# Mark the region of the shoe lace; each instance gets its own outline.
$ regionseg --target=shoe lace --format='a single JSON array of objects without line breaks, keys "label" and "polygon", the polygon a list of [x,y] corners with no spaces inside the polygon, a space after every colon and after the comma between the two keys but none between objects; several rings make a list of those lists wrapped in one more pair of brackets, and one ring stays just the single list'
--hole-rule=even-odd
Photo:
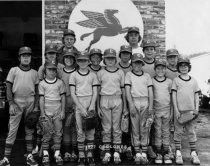
[{"label": "shoe lace", "polygon": [[158,160],[162,159],[162,158],[161,154],[157,154],[157,159],[160,159]]},{"label": "shoe lace", "polygon": [[165,154],[164,158],[165,160],[169,160],[170,158],[169,154]]},{"label": "shoe lace", "polygon": [[49,158],[48,156],[43,156],[43,162],[48,162]]},{"label": "shoe lace", "polygon": [[35,161],[32,155],[29,155],[28,158],[30,161],[35,162]]}]

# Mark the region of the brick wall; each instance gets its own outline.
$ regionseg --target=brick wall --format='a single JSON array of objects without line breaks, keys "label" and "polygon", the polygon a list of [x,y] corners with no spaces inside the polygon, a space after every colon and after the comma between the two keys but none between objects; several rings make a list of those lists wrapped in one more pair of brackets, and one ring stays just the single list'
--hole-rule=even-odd
[{"label": "brick wall", "polygon": [[[144,24],[144,39],[153,39],[157,42],[159,46],[157,49],[157,53],[164,54],[165,52],[165,4],[164,0],[132,0],[133,2],[139,10],[141,14]],[[53,43],[57,43],[61,44],[61,40],[64,28],[65,29],[67,29],[68,25],[68,20],[71,13],[73,9],[77,4],[80,0],[45,0],[45,42],[48,43],[52,42]]]}]

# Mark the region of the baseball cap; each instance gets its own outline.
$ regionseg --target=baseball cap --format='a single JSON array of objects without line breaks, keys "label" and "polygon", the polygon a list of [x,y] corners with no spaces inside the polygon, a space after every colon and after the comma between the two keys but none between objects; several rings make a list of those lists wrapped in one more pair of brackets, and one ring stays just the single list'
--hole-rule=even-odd
[{"label": "baseball cap", "polygon": [[57,53],[57,45],[53,44],[47,44],[45,47],[45,54],[50,52],[55,53]]},{"label": "baseball cap", "polygon": [[64,30],[63,36],[71,35],[75,37],[75,32],[74,31],[70,29],[65,29],[67,30]]},{"label": "baseball cap", "polygon": [[120,53],[123,52],[127,52],[132,53],[132,47],[127,45],[122,45],[120,48]]},{"label": "baseball cap", "polygon": [[32,49],[30,47],[24,46],[25,47],[21,47],[19,50],[18,55],[25,54],[32,54]]},{"label": "baseball cap", "polygon": [[155,68],[160,65],[164,66],[165,68],[166,66],[166,60],[162,58],[158,58],[160,59],[156,59],[155,62]]},{"label": "baseball cap", "polygon": [[143,48],[148,47],[156,47],[156,42],[152,40],[144,40],[142,46],[143,44]]},{"label": "baseball cap", "polygon": [[169,56],[175,56],[173,55],[178,56],[179,56],[179,53],[177,49],[168,49],[166,53],[167,58]]},{"label": "baseball cap", "polygon": [[71,56],[75,57],[75,51],[74,51],[71,49],[66,49],[63,54],[63,57],[67,56]]},{"label": "baseball cap", "polygon": [[52,68],[57,69],[57,65],[56,61],[52,61],[46,60],[45,65],[44,64],[45,68]]},{"label": "baseball cap", "polygon": [[187,57],[181,57],[179,58],[178,59],[177,65],[178,64],[182,63],[186,63],[190,64],[190,59]]},{"label": "baseball cap", "polygon": [[100,49],[94,48],[90,50],[90,55],[97,54],[103,55],[102,54],[102,53]]},{"label": "baseball cap", "polygon": [[88,52],[84,51],[82,53],[81,51],[77,57],[77,60],[82,59],[89,60],[89,56]]},{"label": "baseball cap", "polygon": [[133,27],[129,27],[128,32],[129,34],[131,32],[135,32],[139,33],[139,28],[134,26]]},{"label": "baseball cap", "polygon": [[115,57],[116,59],[116,51],[114,49],[110,48],[108,50],[107,48],[104,52],[104,58],[109,57]]},{"label": "baseball cap", "polygon": [[134,53],[131,58],[131,61],[134,62],[141,61],[144,65],[143,57],[144,56],[140,53]]}]

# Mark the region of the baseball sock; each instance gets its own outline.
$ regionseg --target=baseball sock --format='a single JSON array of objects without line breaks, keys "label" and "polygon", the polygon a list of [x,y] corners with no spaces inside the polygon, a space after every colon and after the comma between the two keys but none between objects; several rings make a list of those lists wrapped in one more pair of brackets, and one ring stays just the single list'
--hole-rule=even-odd
[{"label": "baseball sock", "polygon": [[169,150],[169,145],[163,145],[164,154],[168,154]]},{"label": "baseball sock", "polygon": [[140,153],[140,147],[139,146],[136,146],[134,147],[135,153]]},{"label": "baseball sock", "polygon": [[174,140],[175,144],[176,151],[177,150],[181,150],[181,141],[178,141]]},{"label": "baseball sock", "polygon": [[191,152],[194,151],[196,151],[196,143],[194,142],[189,142],[190,146]]},{"label": "baseball sock", "polygon": [[32,152],[33,146],[33,141],[31,140],[26,140],[26,144],[27,154],[30,154]]},{"label": "baseball sock", "polygon": [[10,160],[12,148],[13,146],[13,144],[10,144],[6,143],[5,148],[5,152],[4,156],[9,160]]}]

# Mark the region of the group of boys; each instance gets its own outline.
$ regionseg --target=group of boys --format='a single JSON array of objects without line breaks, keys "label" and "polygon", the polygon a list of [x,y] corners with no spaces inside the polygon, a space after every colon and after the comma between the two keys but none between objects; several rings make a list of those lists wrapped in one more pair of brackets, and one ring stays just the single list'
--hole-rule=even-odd
[{"label": "group of boys", "polygon": [[[138,27],[130,27],[125,38],[129,44],[120,47],[119,55],[120,61],[117,63],[117,53],[113,48],[106,49],[103,54],[100,49],[94,48],[87,52],[80,52],[73,46],[76,40],[75,32],[71,30],[65,31],[62,40],[64,45],[59,49],[53,44],[46,45],[45,50],[45,64],[41,66],[37,72],[30,67],[32,51],[30,47],[21,47],[18,52],[20,65],[16,67],[11,68],[6,80],[7,90],[7,97],[10,107],[9,132],[6,141],[4,157],[0,162],[0,166],[9,166],[12,148],[15,140],[20,121],[23,115],[25,119],[29,113],[40,111],[39,121],[36,129],[25,126],[27,155],[26,160],[27,165],[34,166],[39,165],[33,156],[41,150],[43,166],[50,166],[50,145],[52,145],[55,161],[57,165],[63,165],[64,162],[74,161],[78,161],[78,165],[82,166],[86,163],[91,166],[95,165],[94,148],[95,133],[101,132],[102,136],[102,146],[100,147],[103,153],[101,159],[103,164],[109,164],[113,155],[114,164],[120,164],[122,156],[122,143],[126,148],[124,149],[127,159],[134,159],[135,164],[140,165],[144,165],[148,164],[148,157],[153,157],[156,164],[173,164],[169,154],[170,150],[170,127],[174,126],[175,160],[176,164],[183,164],[181,152],[181,138],[184,127],[188,135],[191,151],[191,155],[193,164],[200,164],[196,149],[196,136],[194,130],[194,121],[190,121],[181,125],[178,120],[183,112],[189,111],[194,115],[198,115],[198,96],[199,88],[195,79],[188,75],[191,68],[190,60],[185,57],[181,57],[176,49],[169,49],[166,53],[166,59],[162,58],[155,58],[156,42],[148,40],[143,42],[143,53],[138,43],[142,40]],[[85,119],[98,117],[101,125],[87,129],[84,122]],[[123,133],[121,129],[121,121],[122,117],[127,118],[130,125],[127,133]],[[37,139],[36,146],[33,150],[33,137],[35,129],[37,132]],[[63,156],[61,153],[61,146],[63,146]],[[155,154],[151,147],[155,148]],[[99,65],[103,62],[103,66]]]}]

